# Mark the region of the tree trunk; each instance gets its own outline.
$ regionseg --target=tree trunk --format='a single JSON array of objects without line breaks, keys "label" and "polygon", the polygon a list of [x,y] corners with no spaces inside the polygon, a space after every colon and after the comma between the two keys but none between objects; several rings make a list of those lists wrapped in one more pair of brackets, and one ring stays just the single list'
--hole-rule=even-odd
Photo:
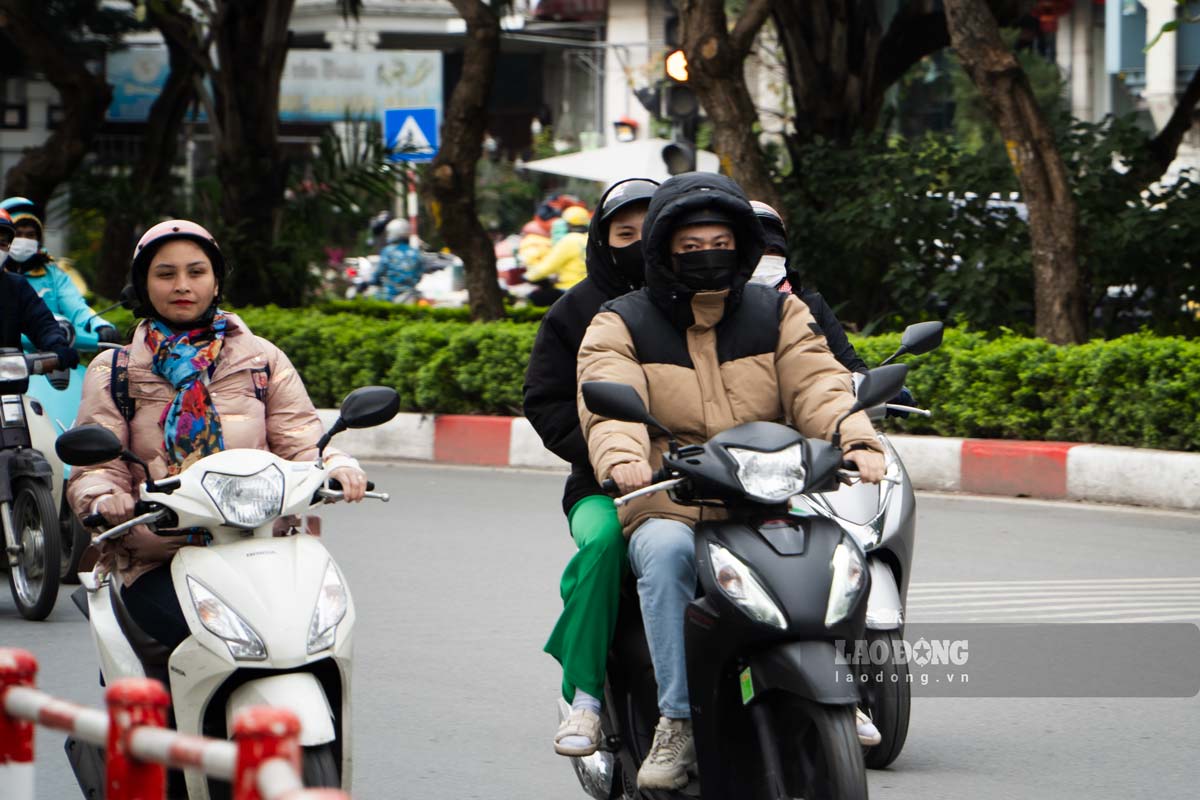
[{"label": "tree trunk", "polygon": [[4,186],[5,194],[25,196],[43,209],[57,187],[70,177],[90,148],[92,140],[103,121],[112,96],[111,87],[100,77],[93,75],[82,62],[66,53],[51,33],[36,21],[31,0],[0,0],[0,16],[9,39],[20,44],[23,53],[58,91],[63,114],[59,126],[41,146],[26,150],[20,161],[7,171]]},{"label": "tree trunk", "polygon": [[1035,327],[1037,335],[1057,344],[1084,342],[1087,337],[1087,316],[1083,276],[1077,258],[1077,210],[1066,168],[1055,142],[1053,132],[1038,108],[1029,81],[1013,53],[1002,44],[996,19],[983,0],[944,0],[951,42],[968,75],[979,89],[992,116],[1004,138],[1028,208],[1035,283]]},{"label": "tree trunk", "polygon": [[[130,173],[130,188],[134,197],[144,198],[146,202],[109,210],[100,252],[100,262],[97,277],[97,292],[106,297],[118,297],[127,279],[139,226],[152,223],[157,216],[168,212],[171,183],[171,170],[178,153],[179,131],[188,108],[195,98],[194,83],[200,69],[185,50],[171,37],[163,36],[168,48],[170,71],[161,93],[151,107],[139,159]],[[151,5],[147,7],[151,21],[162,30],[170,22],[163,17],[174,16],[179,24],[181,15],[170,6]],[[147,208],[155,208],[152,218],[143,218]]]},{"label": "tree trunk", "polygon": [[230,292],[237,303],[295,305],[302,301],[306,276],[288,274],[282,269],[289,261],[286,245],[277,242],[288,169],[278,139],[279,90],[289,45],[288,25],[295,0],[260,0],[256,2],[218,1],[214,31],[218,65],[212,77],[214,86],[214,105],[218,119],[210,123],[216,154],[216,169],[222,185],[221,209],[225,225],[234,230],[233,241],[225,245],[237,267],[230,277]]},{"label": "tree trunk", "polygon": [[481,156],[487,116],[486,103],[492,85],[499,48],[500,27],[498,18],[482,0],[450,0],[467,25],[462,74],[451,95],[442,126],[440,147],[431,168],[431,191],[437,205],[435,216],[442,238],[463,261],[471,316],[475,320],[494,320],[504,317],[503,301],[497,278],[494,248],[477,215],[475,199],[476,165]]},{"label": "tree trunk", "polygon": [[758,140],[759,119],[745,80],[744,65],[755,38],[769,14],[770,0],[750,0],[733,30],[729,32],[723,0],[681,0],[679,5],[682,39],[689,66],[689,84],[697,94],[713,126],[714,149],[721,159],[722,169],[741,185],[749,197],[780,208],[780,199]]}]

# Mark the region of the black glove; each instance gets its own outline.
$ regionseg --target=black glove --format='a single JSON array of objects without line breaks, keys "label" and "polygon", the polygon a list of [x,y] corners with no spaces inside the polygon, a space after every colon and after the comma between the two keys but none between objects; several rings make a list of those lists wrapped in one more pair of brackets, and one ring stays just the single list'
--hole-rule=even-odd
[{"label": "black glove", "polygon": [[[897,395],[888,402],[891,404],[915,407],[915,399],[911,392],[907,387],[903,387]],[[889,408],[886,415],[904,418],[910,417],[911,412],[895,410]]]},{"label": "black glove", "polygon": [[72,347],[57,349],[53,351],[58,357],[60,369],[65,370],[72,369],[79,364],[79,356],[77,351]]},{"label": "black glove", "polygon": [[122,337],[114,326],[110,325],[104,325],[95,331],[98,341],[102,343],[122,343]]}]

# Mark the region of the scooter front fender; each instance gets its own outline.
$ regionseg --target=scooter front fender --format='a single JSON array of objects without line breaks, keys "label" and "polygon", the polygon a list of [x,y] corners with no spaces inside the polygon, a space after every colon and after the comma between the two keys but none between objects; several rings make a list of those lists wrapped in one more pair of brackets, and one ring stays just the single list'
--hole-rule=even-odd
[{"label": "scooter front fender", "polygon": [[866,618],[866,628],[873,630],[899,630],[903,624],[903,603],[895,577],[890,567],[880,559],[869,558],[869,571],[871,579]]},{"label": "scooter front fender", "polygon": [[[831,642],[810,640],[786,642],[757,653],[747,660],[753,697],[770,690],[781,690],[825,705],[844,705],[857,704],[860,698],[852,667],[838,657],[834,646]],[[743,698],[748,687],[743,684]]]},{"label": "scooter front fender", "polygon": [[231,695],[226,708],[227,731],[234,731],[234,721],[238,714],[253,706],[267,706],[285,708],[296,714],[301,724],[300,742],[302,746],[314,746],[333,742],[336,737],[333,720],[333,712],[323,689],[315,676],[310,673],[288,673],[257,679],[240,686]]}]

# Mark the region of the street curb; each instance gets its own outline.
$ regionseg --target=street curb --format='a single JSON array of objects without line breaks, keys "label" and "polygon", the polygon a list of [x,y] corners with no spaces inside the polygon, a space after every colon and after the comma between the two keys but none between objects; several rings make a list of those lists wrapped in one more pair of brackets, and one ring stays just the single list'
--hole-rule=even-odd
[{"label": "street curb", "polygon": [[[1061,442],[1041,442],[893,435],[888,437],[901,456],[915,489],[1051,499],[1066,499],[1193,510],[1200,510],[1200,454]],[[565,469],[570,465],[546,449],[526,418],[460,415],[427,415],[406,413],[379,427],[346,431],[337,438],[337,447],[362,459],[408,459],[453,464]],[[327,428],[337,416],[337,410],[317,411]]]}]

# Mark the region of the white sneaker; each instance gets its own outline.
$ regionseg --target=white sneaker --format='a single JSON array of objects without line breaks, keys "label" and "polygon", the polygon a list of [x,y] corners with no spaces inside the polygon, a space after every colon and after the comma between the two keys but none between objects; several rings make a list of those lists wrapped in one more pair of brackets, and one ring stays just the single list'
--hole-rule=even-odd
[{"label": "white sneaker", "polygon": [[689,783],[688,771],[695,763],[696,759],[691,720],[660,717],[650,752],[638,771],[637,784],[640,789],[657,789],[670,790],[684,787]]},{"label": "white sneaker", "polygon": [[861,745],[866,746],[874,746],[880,744],[882,740],[881,734],[868,715],[859,708],[856,708],[856,725],[858,738]]},{"label": "white sneaker", "polygon": [[599,716],[589,708],[574,708],[560,726],[555,736],[554,749],[560,755],[582,757],[596,753],[601,735],[601,724]]}]

